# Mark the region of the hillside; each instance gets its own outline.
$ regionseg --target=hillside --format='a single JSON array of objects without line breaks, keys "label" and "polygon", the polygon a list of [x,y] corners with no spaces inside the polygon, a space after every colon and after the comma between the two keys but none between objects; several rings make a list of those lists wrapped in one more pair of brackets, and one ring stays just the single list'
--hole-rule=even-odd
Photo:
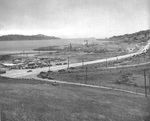
[{"label": "hillside", "polygon": [[68,85],[62,84],[54,85],[54,83],[47,82],[43,81],[30,79],[31,80],[23,79],[15,79],[0,77],[0,96],[1,108],[0,106],[1,114],[1,121],[145,121],[150,121],[148,116],[149,112],[149,107],[148,102],[146,98],[121,92],[109,90],[91,88],[89,87],[84,87],[72,85]]},{"label": "hillside", "polygon": [[40,34],[36,35],[29,35],[31,36],[27,35],[6,35],[0,36],[0,41],[4,41],[15,40],[45,40],[56,39],[60,39],[60,38],[52,36],[48,36]]},{"label": "hillside", "polygon": [[114,41],[119,41],[127,43],[133,43],[146,42],[149,38],[150,40],[150,30],[143,30],[145,31],[140,31],[135,33],[122,35],[118,36],[114,36],[110,38],[109,39],[109,40]]}]

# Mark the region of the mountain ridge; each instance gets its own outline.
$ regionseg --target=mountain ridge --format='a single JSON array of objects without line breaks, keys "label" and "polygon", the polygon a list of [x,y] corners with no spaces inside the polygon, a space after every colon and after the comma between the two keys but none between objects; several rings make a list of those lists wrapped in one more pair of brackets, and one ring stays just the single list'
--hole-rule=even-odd
[{"label": "mountain ridge", "polygon": [[27,35],[13,34],[8,34],[10,35],[6,35],[0,36],[0,41],[9,41],[22,40],[20,41],[27,40],[44,40],[57,39],[61,39],[61,38],[53,36],[47,36],[42,34],[32,35]]},{"label": "mountain ridge", "polygon": [[121,35],[115,36],[108,38],[108,40],[115,41],[120,41],[128,43],[134,43],[132,42],[136,43],[141,42],[145,42],[150,39],[150,30],[141,30],[143,31],[136,32],[134,33]]}]

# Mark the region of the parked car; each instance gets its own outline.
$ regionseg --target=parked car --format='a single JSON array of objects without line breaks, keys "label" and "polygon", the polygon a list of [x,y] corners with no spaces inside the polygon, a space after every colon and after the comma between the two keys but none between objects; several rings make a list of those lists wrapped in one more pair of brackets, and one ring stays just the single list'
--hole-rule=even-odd
[{"label": "parked car", "polygon": [[56,65],[62,65],[62,63],[56,63]]},{"label": "parked car", "polygon": [[49,76],[46,78],[53,80],[55,78],[53,77]]},{"label": "parked car", "polygon": [[55,86],[59,86],[59,83],[55,82],[53,82],[52,85]]},{"label": "parked car", "polygon": [[50,73],[52,72],[54,72],[50,70],[46,72]]},{"label": "parked car", "polygon": [[76,69],[74,67],[70,67],[69,69]]},{"label": "parked car", "polygon": [[7,72],[3,70],[0,70],[0,74],[3,74]]},{"label": "parked car", "polygon": [[67,65],[66,61],[64,64],[63,62],[63,65]]},{"label": "parked car", "polygon": [[64,69],[60,69],[62,70],[58,70],[58,72],[65,72],[67,70]]},{"label": "parked car", "polygon": [[32,72],[32,70],[28,70],[27,72]]},{"label": "parked car", "polygon": [[47,72],[40,72],[39,77],[43,78],[44,79],[48,77],[48,76]]}]

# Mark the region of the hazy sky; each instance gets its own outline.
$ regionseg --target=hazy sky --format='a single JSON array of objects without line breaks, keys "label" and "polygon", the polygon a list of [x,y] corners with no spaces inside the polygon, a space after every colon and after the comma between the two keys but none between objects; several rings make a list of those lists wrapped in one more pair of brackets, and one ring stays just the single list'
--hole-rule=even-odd
[{"label": "hazy sky", "polygon": [[142,30],[149,29],[149,21],[150,17],[149,0],[0,0],[0,35],[7,34],[40,34],[38,33],[49,35],[63,37],[109,37],[115,35],[134,32]]}]

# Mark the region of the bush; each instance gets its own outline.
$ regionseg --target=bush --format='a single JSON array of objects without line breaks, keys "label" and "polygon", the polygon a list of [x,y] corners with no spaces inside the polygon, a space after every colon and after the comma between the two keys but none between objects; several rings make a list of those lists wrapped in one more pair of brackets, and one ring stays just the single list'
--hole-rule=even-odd
[{"label": "bush", "polygon": [[47,78],[48,76],[47,72],[40,72],[40,74],[36,75],[40,78]]},{"label": "bush", "polygon": [[37,77],[45,79],[45,78],[50,79],[54,79],[54,78],[50,76],[50,71],[46,72],[40,72],[37,76]]}]

